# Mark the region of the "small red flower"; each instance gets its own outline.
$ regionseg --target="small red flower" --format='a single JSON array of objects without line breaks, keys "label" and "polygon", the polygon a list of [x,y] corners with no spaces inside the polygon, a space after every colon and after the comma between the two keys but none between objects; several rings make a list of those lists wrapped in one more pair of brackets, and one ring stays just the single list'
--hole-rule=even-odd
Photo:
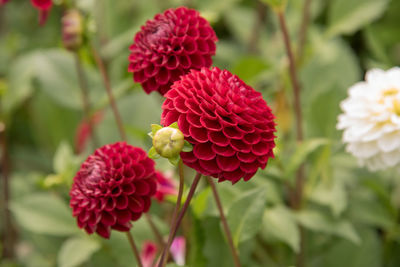
[{"label": "small red flower", "polygon": [[10,0],[0,0],[0,6],[5,4]]},{"label": "small red flower", "polygon": [[39,10],[39,25],[44,25],[47,19],[49,12],[52,7],[52,0],[31,0],[32,5],[37,9]]},{"label": "small red flower", "polygon": [[172,174],[164,174],[158,171],[156,171],[157,186],[157,190],[155,195],[154,196],[159,202],[163,202],[166,195],[178,195],[177,184],[174,179],[173,181]]},{"label": "small red flower", "polygon": [[154,165],[154,161],[149,158],[144,150],[134,147],[123,142],[117,142],[117,143],[104,146],[98,149],[91,155],[87,158],[76,175],[70,193],[70,205],[73,210],[73,216],[77,218],[77,223],[79,227],[85,229],[87,233],[91,234],[95,232],[105,238],[109,238],[111,229],[122,231],[128,231],[131,227],[131,221],[135,221],[139,219],[143,213],[149,210],[151,203],[150,199],[156,192],[156,183]]},{"label": "small red flower", "polygon": [[[91,129],[86,119],[83,119],[79,124],[76,130],[75,139],[75,150],[77,154],[78,154],[82,153],[85,149],[89,139],[90,139],[91,133]],[[97,112],[93,114],[93,115],[90,119],[93,126],[97,125],[102,121],[103,117],[103,113],[101,112]]]},{"label": "small red flower", "polygon": [[246,84],[236,76],[227,71],[216,67],[209,69],[203,68],[199,71],[193,70],[178,81],[174,83],[169,92],[165,94],[166,99],[162,106],[163,110],[160,122],[164,125],[169,125],[176,121],[186,140],[193,145],[193,152],[181,152],[181,158],[185,164],[203,174],[215,177],[221,181],[228,180],[235,183],[242,178],[247,181],[255,174],[258,168],[265,168],[269,158],[273,156],[275,124],[271,110],[263,99],[261,94]]},{"label": "small red flower", "polygon": [[130,63],[129,67],[129,71],[133,73],[134,81],[141,84],[146,93],[157,91],[163,95],[167,92],[174,81],[178,80],[181,75],[188,73],[190,69],[199,69],[202,67],[210,67],[212,63],[212,56],[215,55],[217,37],[214,31],[208,22],[195,10],[184,7],[174,9],[168,9],[162,14],[157,14],[153,20],[149,20],[134,37],[134,43],[130,48],[131,54],[129,58]]}]

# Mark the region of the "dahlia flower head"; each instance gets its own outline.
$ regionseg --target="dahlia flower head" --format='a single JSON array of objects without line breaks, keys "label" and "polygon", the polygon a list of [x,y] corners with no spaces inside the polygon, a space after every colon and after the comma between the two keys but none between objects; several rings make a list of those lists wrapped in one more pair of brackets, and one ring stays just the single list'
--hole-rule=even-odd
[{"label": "dahlia flower head", "polygon": [[130,48],[131,53],[129,57],[130,64],[129,71],[133,73],[134,81],[140,83],[147,94],[156,91],[163,95],[169,90],[174,81],[178,80],[181,75],[188,73],[190,69],[199,69],[203,67],[210,67],[212,63],[212,56],[215,55],[217,37],[214,31],[208,22],[195,10],[184,7],[180,7],[175,9],[168,9],[164,13],[156,15],[153,20],[148,20],[138,33],[135,35],[133,44]]},{"label": "dahlia flower head", "polygon": [[70,193],[70,205],[73,211],[73,216],[76,217],[78,226],[90,234],[95,232],[105,238],[109,238],[111,229],[122,231],[128,231],[132,227],[131,222],[139,219],[143,213],[149,210],[151,203],[150,198],[155,194],[157,186],[156,182],[154,166],[154,161],[147,157],[146,152],[140,148],[134,147],[123,142],[117,142],[117,143],[104,146],[98,149],[84,161],[75,177]]},{"label": "dahlia flower head", "polygon": [[52,0],[31,0],[32,5],[37,9],[39,10],[39,25],[43,26],[47,20],[49,12],[53,5]]},{"label": "dahlia flower head", "polygon": [[180,156],[185,164],[204,175],[215,177],[220,181],[229,180],[234,184],[242,178],[246,181],[253,177],[258,168],[265,168],[269,158],[273,156],[275,126],[273,115],[270,108],[263,99],[261,94],[246,84],[236,76],[227,71],[215,67],[211,69],[192,70],[189,74],[182,76],[180,80],[174,83],[170,91],[165,94],[166,99],[162,106],[161,124],[168,125],[176,121],[185,138],[193,147],[192,152],[181,152]]},{"label": "dahlia flower head", "polygon": [[360,165],[365,166],[372,171],[383,170],[390,167],[399,166],[400,160],[400,68],[396,67],[387,71],[375,69],[368,71],[366,75],[365,81],[357,83],[349,88],[349,94],[348,98],[341,102],[341,108],[344,112],[338,118],[337,128],[343,130],[343,141],[346,145],[346,150],[358,159]]}]

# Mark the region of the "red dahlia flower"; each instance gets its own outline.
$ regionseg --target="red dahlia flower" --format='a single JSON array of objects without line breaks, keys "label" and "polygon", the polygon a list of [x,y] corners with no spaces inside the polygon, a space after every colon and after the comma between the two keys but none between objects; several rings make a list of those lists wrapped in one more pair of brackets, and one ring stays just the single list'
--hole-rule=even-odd
[{"label": "red dahlia flower", "polygon": [[9,0],[0,0],[0,6],[7,3]]},{"label": "red dahlia flower", "polygon": [[129,58],[130,63],[129,67],[129,71],[133,73],[134,81],[141,84],[146,93],[157,91],[163,95],[167,92],[174,81],[178,80],[181,75],[188,73],[190,69],[199,69],[203,67],[210,67],[212,63],[211,57],[215,54],[217,38],[214,31],[208,22],[195,10],[184,7],[174,9],[168,9],[162,14],[156,15],[153,20],[149,20],[134,37],[134,43],[130,48],[131,54]]},{"label": "red dahlia flower", "polygon": [[156,184],[154,165],[154,161],[148,158],[146,152],[140,148],[133,147],[123,142],[116,142],[118,143],[104,146],[98,149],[91,155],[87,158],[76,175],[70,193],[70,205],[73,210],[73,216],[77,217],[77,223],[80,228],[84,228],[89,235],[96,231],[101,236],[105,238],[109,238],[111,229],[122,231],[129,231],[132,221],[138,220],[141,216],[143,212],[147,212],[151,204],[150,197],[155,194],[157,185]]},{"label": "red dahlia flower", "polygon": [[39,25],[44,25],[47,19],[48,15],[53,3],[52,4],[52,0],[31,0],[32,5],[39,10],[40,14],[39,15]]},{"label": "red dahlia flower", "polygon": [[221,181],[228,180],[235,183],[243,177],[246,182],[255,174],[258,168],[265,168],[269,158],[273,156],[275,124],[271,110],[263,99],[261,94],[246,84],[236,76],[227,71],[215,67],[211,69],[204,68],[199,71],[193,70],[173,84],[170,91],[165,95],[166,99],[162,106],[163,110],[160,124],[169,125],[176,121],[186,140],[193,145],[193,152],[181,152],[181,158],[185,164],[203,174],[213,176]]}]

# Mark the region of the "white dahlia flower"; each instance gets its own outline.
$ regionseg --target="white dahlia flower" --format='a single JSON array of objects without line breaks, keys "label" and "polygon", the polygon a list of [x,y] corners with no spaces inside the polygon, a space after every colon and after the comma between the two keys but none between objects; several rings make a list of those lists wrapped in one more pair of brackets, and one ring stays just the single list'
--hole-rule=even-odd
[{"label": "white dahlia flower", "polygon": [[346,150],[357,158],[361,166],[366,166],[369,170],[374,171],[396,166],[400,166],[400,68],[396,67],[386,71],[375,69],[368,71],[366,75],[366,81],[357,83],[349,88],[349,97],[341,102],[341,108],[344,112],[338,118],[337,128],[344,130],[343,135],[343,141],[346,145]]}]

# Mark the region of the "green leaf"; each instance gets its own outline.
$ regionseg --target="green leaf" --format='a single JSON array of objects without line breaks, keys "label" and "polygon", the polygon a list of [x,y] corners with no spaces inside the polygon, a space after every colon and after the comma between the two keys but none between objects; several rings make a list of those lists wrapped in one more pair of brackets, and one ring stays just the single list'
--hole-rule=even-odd
[{"label": "green leaf", "polygon": [[151,124],[151,132],[152,136],[150,137],[154,137],[154,136],[158,130],[162,129],[163,127],[161,125],[155,124]]},{"label": "green leaf", "polygon": [[291,247],[293,251],[297,253],[299,250],[300,235],[298,227],[295,219],[293,215],[290,210],[283,206],[278,206],[271,208],[267,208],[264,212],[263,218],[262,231],[264,235],[267,239],[271,238],[276,239],[285,243]]},{"label": "green leaf", "polygon": [[154,147],[151,147],[148,153],[149,158],[154,159],[160,158],[160,155],[159,155]]},{"label": "green leaf", "polygon": [[315,187],[310,196],[310,200],[323,205],[330,207],[332,211],[334,216],[337,217],[346,209],[347,205],[347,195],[343,183],[337,179],[333,179],[333,184],[325,182],[321,182]]},{"label": "green leaf", "polygon": [[2,101],[3,109],[5,113],[10,113],[19,105],[30,96],[33,92],[32,80],[34,76],[36,71],[35,60],[35,53],[30,53],[19,57],[9,66],[10,69],[7,77],[9,82],[7,90],[1,99]]},{"label": "green leaf", "polygon": [[[377,267],[386,266],[383,262],[384,258],[382,254],[383,250],[382,242],[379,237],[377,231],[373,229],[368,230],[364,229],[360,231],[363,242],[359,244],[355,244],[346,240],[342,240],[333,244],[326,248],[321,250],[319,254],[314,259],[313,264],[310,264],[311,267],[336,267],[340,266],[363,267]],[[397,266],[398,261],[392,265],[390,264],[387,266]]]},{"label": "green leaf", "polygon": [[192,144],[191,144],[185,140],[184,143],[184,145],[182,149],[183,152],[190,152],[194,149],[193,148]]},{"label": "green leaf", "polygon": [[174,129],[179,129],[178,123],[176,122],[175,122],[171,124],[167,127],[176,128]]},{"label": "green leaf", "polygon": [[264,208],[266,199],[265,188],[258,188],[254,190],[248,191],[243,194],[232,203],[231,207],[228,212],[227,220],[233,235],[233,240],[236,246],[241,242],[251,238],[257,233],[261,226],[263,213],[259,212]]},{"label": "green leaf", "polygon": [[237,61],[237,62],[233,68],[232,72],[238,76],[244,81],[247,82],[251,82],[251,80],[262,72],[271,67],[266,62],[259,57],[251,56],[247,56]]},{"label": "green leaf", "polygon": [[47,193],[36,193],[17,200],[12,201],[10,204],[11,210],[19,224],[26,229],[33,232],[43,234],[47,234],[59,236],[64,236],[79,232],[79,230],[72,215],[72,211],[70,210],[65,202],[55,195]]},{"label": "green leaf", "polygon": [[321,138],[317,138],[315,139],[307,140],[297,145],[296,149],[293,155],[289,160],[287,167],[285,169],[285,177],[290,178],[288,177],[292,177],[295,172],[299,167],[307,158],[308,156],[318,148],[323,145],[325,145],[329,143],[328,139]]},{"label": "green leaf", "polygon": [[57,149],[53,161],[53,167],[56,173],[62,173],[67,170],[70,165],[72,160],[73,160],[73,152],[71,148],[68,144],[67,142],[61,142],[61,143]]},{"label": "green leaf", "polygon": [[168,158],[169,161],[172,165],[177,166],[180,160],[180,156],[179,155],[177,156],[172,158]]},{"label": "green leaf", "polygon": [[330,216],[326,214],[312,210],[303,210],[295,215],[299,223],[304,226],[304,227],[313,231],[326,233],[336,235],[348,240],[356,244],[360,244],[361,241],[359,236],[351,223],[344,219],[340,220],[334,219]]},{"label": "green leaf", "polygon": [[327,34],[331,36],[339,34],[351,34],[366,25],[372,22],[378,18],[383,14],[387,7],[389,2],[388,0],[333,0],[330,7],[329,12],[329,26],[327,32]]},{"label": "green leaf", "polygon": [[93,254],[100,249],[100,244],[92,238],[84,237],[73,237],[66,240],[63,244],[58,254],[58,259],[57,259],[59,267],[74,267],[79,266],[83,263],[89,260],[92,255]]}]

